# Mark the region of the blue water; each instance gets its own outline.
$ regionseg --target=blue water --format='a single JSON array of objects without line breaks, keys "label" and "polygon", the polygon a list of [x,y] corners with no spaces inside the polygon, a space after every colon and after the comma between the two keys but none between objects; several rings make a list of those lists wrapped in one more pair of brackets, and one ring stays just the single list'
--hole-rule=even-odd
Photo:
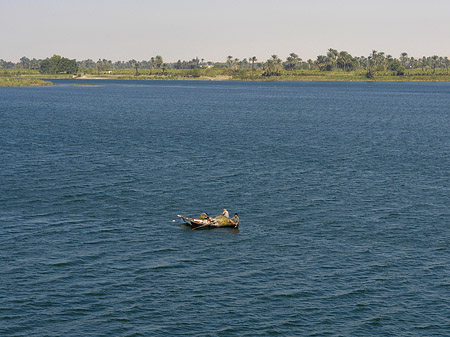
[{"label": "blue water", "polygon": [[[58,80],[55,86],[38,88],[0,88],[0,336],[358,336],[449,336],[450,330],[450,83],[305,83],[92,81],[94,87],[73,87],[70,80]],[[177,220],[177,214],[196,216],[205,211],[213,216],[225,208],[240,215],[240,229],[192,230]]]}]

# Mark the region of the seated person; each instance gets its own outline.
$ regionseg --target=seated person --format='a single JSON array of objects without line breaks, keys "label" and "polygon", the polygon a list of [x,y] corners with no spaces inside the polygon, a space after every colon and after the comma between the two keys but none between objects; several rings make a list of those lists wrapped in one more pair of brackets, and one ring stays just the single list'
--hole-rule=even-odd
[{"label": "seated person", "polygon": [[199,219],[203,219],[201,220],[208,219],[209,218],[208,214],[206,212],[202,213],[199,217]]},{"label": "seated person", "polygon": [[237,213],[235,213],[233,217],[233,218],[230,219],[230,221],[233,225],[238,226],[239,224],[239,218]]},{"label": "seated person", "polygon": [[229,211],[228,213],[227,209],[224,209],[221,215],[226,216],[224,217],[229,218]]}]

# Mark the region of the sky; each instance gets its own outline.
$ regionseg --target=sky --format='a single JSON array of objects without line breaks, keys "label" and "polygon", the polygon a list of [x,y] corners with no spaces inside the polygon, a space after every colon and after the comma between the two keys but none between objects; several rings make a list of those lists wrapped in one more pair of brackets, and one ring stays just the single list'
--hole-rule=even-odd
[{"label": "sky", "polygon": [[285,59],[292,51],[305,60],[325,54],[329,48],[346,51],[355,56],[367,56],[374,50],[398,57],[403,51],[414,57],[438,55],[450,57],[450,0],[358,0],[205,0],[76,0],[0,0],[0,59],[16,62],[22,57],[42,59],[56,54],[73,59],[144,60],[148,60],[153,56],[162,55],[165,61],[190,60],[196,57],[209,61],[224,61],[228,55],[241,59],[255,56],[260,60],[264,60],[275,54]]}]

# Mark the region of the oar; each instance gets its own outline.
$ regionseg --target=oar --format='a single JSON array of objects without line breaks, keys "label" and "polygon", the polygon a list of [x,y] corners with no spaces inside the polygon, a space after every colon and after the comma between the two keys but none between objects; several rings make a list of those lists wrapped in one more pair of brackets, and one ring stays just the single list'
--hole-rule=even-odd
[{"label": "oar", "polygon": [[194,230],[207,226],[211,224],[209,223],[202,225],[198,227],[192,228],[192,230]]}]

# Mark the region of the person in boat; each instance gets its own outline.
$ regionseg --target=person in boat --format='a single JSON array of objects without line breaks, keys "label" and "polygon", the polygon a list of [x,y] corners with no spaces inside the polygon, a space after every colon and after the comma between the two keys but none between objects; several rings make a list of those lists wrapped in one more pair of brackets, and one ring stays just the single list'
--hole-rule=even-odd
[{"label": "person in boat", "polygon": [[205,212],[203,213],[199,216],[199,219],[205,220],[210,219],[209,215]]},{"label": "person in boat", "polygon": [[237,213],[235,213],[233,217],[233,218],[230,219],[230,221],[233,225],[238,226],[239,224],[239,218]]},{"label": "person in boat", "polygon": [[228,213],[227,209],[223,209],[223,212],[220,214],[226,217],[227,218],[229,218],[229,211]]}]

